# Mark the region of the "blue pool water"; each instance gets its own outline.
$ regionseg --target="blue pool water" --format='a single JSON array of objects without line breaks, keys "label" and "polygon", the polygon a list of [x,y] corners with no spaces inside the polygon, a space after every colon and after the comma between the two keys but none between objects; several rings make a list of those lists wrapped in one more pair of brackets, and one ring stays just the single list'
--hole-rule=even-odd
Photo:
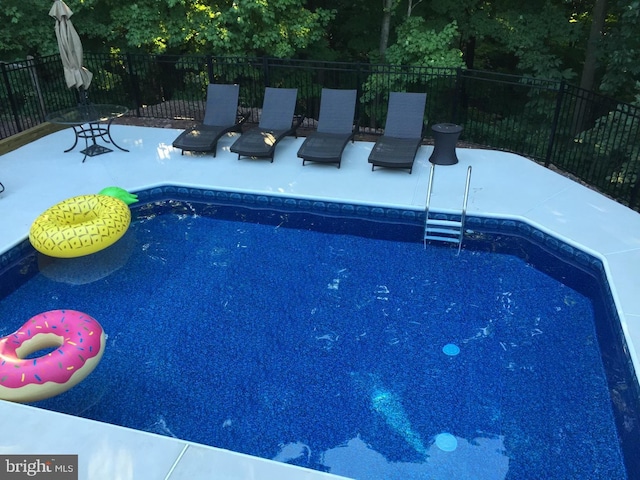
[{"label": "blue pool water", "polygon": [[0,335],[10,334],[35,313],[62,308],[82,310],[100,321],[109,337],[102,362],[83,383],[58,397],[35,404],[40,407],[366,480],[445,478],[502,479],[634,479],[636,465],[624,458],[628,442],[637,440],[637,404],[630,403],[624,372],[608,372],[623,365],[609,345],[599,345],[613,336],[596,319],[606,314],[606,301],[593,274],[556,259],[527,241],[493,234],[476,234],[457,257],[455,249],[437,246],[422,247],[420,225],[397,221],[393,223],[180,202],[136,208],[131,229],[116,245],[94,256],[62,261],[30,253],[0,278]]}]

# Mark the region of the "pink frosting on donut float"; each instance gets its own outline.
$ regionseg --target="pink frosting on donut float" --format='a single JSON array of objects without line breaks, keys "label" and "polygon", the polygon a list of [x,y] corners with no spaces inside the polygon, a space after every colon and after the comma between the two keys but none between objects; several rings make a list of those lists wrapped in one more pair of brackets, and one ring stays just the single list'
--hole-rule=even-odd
[{"label": "pink frosting on donut float", "polygon": [[[96,366],[103,354],[106,337],[100,324],[91,316],[75,310],[55,310],[36,315],[30,319],[16,332],[0,339],[0,398],[15,401],[35,401],[53,396],[69,389],[87,376]],[[51,347],[57,347],[51,352],[36,358],[24,359],[31,353]]]}]

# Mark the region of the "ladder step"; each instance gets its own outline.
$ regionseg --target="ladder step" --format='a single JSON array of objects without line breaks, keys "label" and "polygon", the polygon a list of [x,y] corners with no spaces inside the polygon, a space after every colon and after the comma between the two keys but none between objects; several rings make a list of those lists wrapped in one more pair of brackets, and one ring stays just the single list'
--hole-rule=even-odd
[{"label": "ladder step", "polygon": [[429,218],[426,221],[427,228],[430,225],[444,226],[454,228],[460,228],[462,225],[461,221],[444,220],[434,219]]},{"label": "ladder step", "polygon": [[459,236],[455,238],[451,237],[446,237],[430,235],[425,235],[424,240],[430,240],[447,242],[459,244],[460,242]]},{"label": "ladder step", "polygon": [[460,227],[456,228],[433,227],[428,226],[425,230],[425,233],[438,233],[448,235],[460,235],[461,229]]}]

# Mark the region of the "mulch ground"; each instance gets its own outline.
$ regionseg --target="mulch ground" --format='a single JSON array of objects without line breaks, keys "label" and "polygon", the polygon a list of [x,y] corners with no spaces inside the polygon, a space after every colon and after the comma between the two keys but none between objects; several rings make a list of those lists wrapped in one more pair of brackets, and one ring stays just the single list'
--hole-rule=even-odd
[{"label": "mulch ground", "polygon": [[[160,128],[185,129],[198,125],[202,121],[205,107],[204,102],[174,101],[169,101],[161,104],[139,108],[139,116],[137,111],[133,111],[126,115],[114,120],[115,124],[142,126]],[[250,119],[243,126],[243,131],[256,126],[260,113],[259,109],[241,109],[239,113]],[[374,141],[381,134],[383,130],[360,128],[360,132],[356,136],[357,141]],[[298,136],[304,137],[315,130],[317,123],[314,119],[305,118],[301,126],[297,130]],[[468,143],[459,142],[458,147],[463,148],[485,148],[485,147]],[[422,144],[432,145],[434,140],[426,138]]]},{"label": "mulch ground", "polygon": [[[140,116],[136,116],[138,112],[131,112],[127,115],[115,120],[114,123],[120,124],[160,128],[185,129],[198,125],[202,120],[204,113],[205,106],[204,102],[171,101],[160,104],[140,108]],[[560,169],[554,165],[549,165],[547,168],[593,190],[603,194],[599,190],[571,174]],[[311,119],[306,119],[297,132],[298,136],[304,137],[315,130],[315,121]],[[359,141],[374,141],[383,131],[366,131],[362,131],[356,135],[355,139]],[[495,148],[463,141],[459,141],[456,148],[495,149]],[[258,118],[259,110],[248,110],[239,112],[251,118]],[[255,126],[255,123],[246,122],[243,127],[244,131]],[[433,139],[425,138],[422,145],[433,145]],[[516,152],[511,153],[522,155]],[[170,116],[175,118],[166,118]]]}]

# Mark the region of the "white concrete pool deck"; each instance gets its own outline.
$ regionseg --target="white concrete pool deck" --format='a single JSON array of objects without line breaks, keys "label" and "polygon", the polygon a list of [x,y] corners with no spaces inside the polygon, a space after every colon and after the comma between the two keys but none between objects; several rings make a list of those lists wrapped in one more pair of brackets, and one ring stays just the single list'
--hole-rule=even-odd
[{"label": "white concrete pool deck", "polygon": [[[130,190],[170,184],[184,186],[327,199],[419,209],[424,208],[432,147],[421,146],[413,173],[382,169],[372,172],[366,158],[374,144],[361,141],[347,145],[340,170],[330,165],[308,164],[304,168],[295,154],[304,139],[285,138],[278,146],[274,163],[262,160],[239,159],[228,151],[234,136],[225,137],[219,142],[218,155],[184,155],[170,147],[179,130],[113,125],[113,139],[131,152],[116,151],[82,161],[81,146],[69,153],[62,153],[74,140],[70,129],[57,132],[0,157],[0,180],[7,189],[0,196],[0,253],[25,239],[32,221],[51,205],[74,195],[95,193],[112,184]],[[640,298],[635,282],[640,271],[640,214],[518,155],[486,150],[458,149],[459,164],[436,168],[431,208],[437,211],[460,211],[467,167],[473,166],[468,214],[522,220],[603,260],[636,370],[640,373]],[[317,480],[339,477],[179,440],[0,401],[3,434],[0,438],[0,454],[79,454],[79,479],[190,479],[221,478],[235,480]],[[28,319],[3,317],[2,324],[17,329]]]}]

